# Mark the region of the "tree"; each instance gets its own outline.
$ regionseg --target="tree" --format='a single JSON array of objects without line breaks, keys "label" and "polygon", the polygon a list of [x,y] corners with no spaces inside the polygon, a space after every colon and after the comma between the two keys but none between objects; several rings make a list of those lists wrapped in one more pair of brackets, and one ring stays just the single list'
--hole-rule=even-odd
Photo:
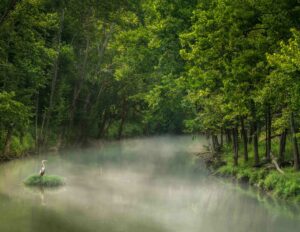
[{"label": "tree", "polygon": [[14,132],[19,132],[25,130],[29,124],[30,114],[30,109],[20,102],[16,101],[14,92],[9,93],[4,91],[0,93],[0,115],[1,119],[0,124],[0,128],[1,132],[6,132],[3,146],[2,154],[4,157],[8,155],[10,151],[10,147],[12,136]]},{"label": "tree", "polygon": [[285,125],[289,123],[292,136],[293,149],[294,157],[294,166],[295,170],[299,170],[299,154],[297,138],[297,126],[295,120],[295,113],[297,115],[300,104],[300,97],[299,92],[300,84],[298,76],[300,68],[299,57],[300,59],[300,33],[296,30],[292,29],[293,36],[288,43],[282,42],[280,46],[280,51],[271,55],[268,55],[268,60],[270,64],[275,68],[272,72],[269,77],[270,81],[270,88],[277,93],[276,99],[281,107],[282,115],[282,119]]}]

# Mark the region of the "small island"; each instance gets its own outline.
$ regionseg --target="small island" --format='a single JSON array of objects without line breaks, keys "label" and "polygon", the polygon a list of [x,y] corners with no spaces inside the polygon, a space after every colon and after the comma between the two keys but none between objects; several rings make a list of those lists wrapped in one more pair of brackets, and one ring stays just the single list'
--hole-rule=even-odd
[{"label": "small island", "polygon": [[45,176],[46,169],[45,162],[47,162],[47,160],[42,160],[41,164],[41,168],[39,172],[39,174],[35,174],[28,177],[24,182],[25,185],[29,186],[48,187],[58,187],[64,185],[64,181],[61,177],[53,175],[49,175]]},{"label": "small island", "polygon": [[25,185],[29,186],[46,187],[57,187],[61,186],[65,184],[64,180],[61,177],[53,175],[42,176],[37,174],[36,174],[29,176],[24,182]]}]

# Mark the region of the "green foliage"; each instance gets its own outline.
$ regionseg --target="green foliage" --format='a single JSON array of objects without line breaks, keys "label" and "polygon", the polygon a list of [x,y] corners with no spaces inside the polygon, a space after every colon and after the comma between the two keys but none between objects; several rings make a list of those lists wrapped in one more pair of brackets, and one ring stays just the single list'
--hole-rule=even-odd
[{"label": "green foliage", "polygon": [[43,187],[57,187],[61,186],[65,184],[64,180],[60,177],[59,176],[47,175],[43,176],[37,175],[30,175],[24,182],[24,184],[28,186]]},{"label": "green foliage", "polygon": [[19,130],[26,128],[27,125],[28,127],[30,115],[29,107],[26,106],[20,102],[15,100],[15,93],[13,92],[7,93],[9,92],[4,91],[0,93],[0,115],[1,119],[0,124],[0,128],[5,129],[9,127],[15,127]]},{"label": "green foliage", "polygon": [[277,104],[281,104],[285,106],[285,110],[282,117],[282,118],[286,120],[289,110],[297,110],[300,106],[299,83],[298,72],[299,74],[300,66],[299,60],[300,54],[300,32],[294,29],[291,30],[293,36],[288,42],[287,44],[283,42],[280,43],[280,51],[271,55],[267,55],[269,63],[276,69],[269,76],[270,81],[269,88],[272,88],[272,91],[280,93],[276,95]]},{"label": "green foliage", "polygon": [[18,156],[19,155],[21,155],[29,151],[30,151],[34,150],[35,144],[35,143],[34,139],[30,133],[27,133],[21,137],[19,136],[13,136],[11,146],[11,153],[12,153]]}]

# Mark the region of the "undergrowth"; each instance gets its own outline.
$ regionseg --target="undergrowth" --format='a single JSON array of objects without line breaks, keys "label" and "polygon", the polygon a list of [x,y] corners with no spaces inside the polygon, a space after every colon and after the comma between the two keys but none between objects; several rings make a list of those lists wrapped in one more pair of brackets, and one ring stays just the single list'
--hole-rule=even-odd
[{"label": "undergrowth", "polygon": [[257,168],[253,167],[254,162],[253,159],[253,153],[250,149],[249,154],[249,161],[245,162],[240,158],[238,167],[233,166],[232,152],[229,146],[223,150],[222,158],[226,164],[217,169],[216,174],[226,177],[233,177],[238,180],[243,182],[247,182],[252,185],[256,186],[268,192],[272,193],[272,195],[276,196],[282,199],[290,200],[300,202],[300,173],[295,171],[291,168],[283,168],[284,174],[279,173],[276,169],[272,169],[265,167]]}]

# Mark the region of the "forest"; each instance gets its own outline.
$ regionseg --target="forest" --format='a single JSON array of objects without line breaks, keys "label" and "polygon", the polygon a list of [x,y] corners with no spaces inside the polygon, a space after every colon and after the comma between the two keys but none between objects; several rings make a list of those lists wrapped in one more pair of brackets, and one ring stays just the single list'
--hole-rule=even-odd
[{"label": "forest", "polygon": [[205,134],[210,138],[212,151],[231,154],[226,159],[235,167],[246,164],[257,167],[274,162],[292,174],[300,168],[299,152],[300,102],[300,5],[299,0],[108,0],[1,0],[0,7],[0,155],[2,160],[12,159],[29,152],[35,153],[41,150],[54,149],[76,144],[86,144],[93,139],[115,139],[162,134]]}]

